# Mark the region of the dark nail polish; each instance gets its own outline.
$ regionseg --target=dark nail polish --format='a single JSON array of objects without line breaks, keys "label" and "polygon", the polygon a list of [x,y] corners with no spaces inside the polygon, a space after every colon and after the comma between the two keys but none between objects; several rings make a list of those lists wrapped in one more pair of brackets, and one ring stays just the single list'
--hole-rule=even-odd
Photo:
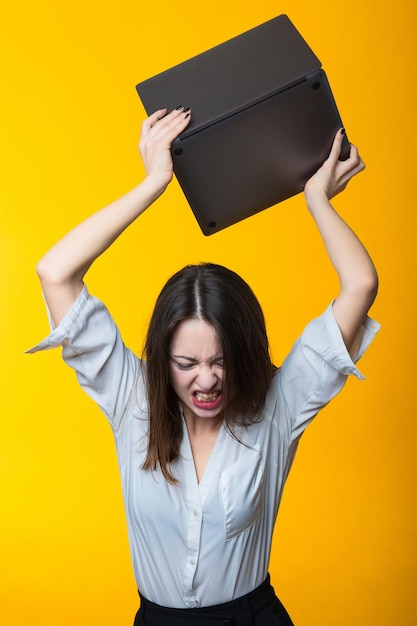
[{"label": "dark nail polish", "polygon": [[186,107],[184,110],[185,113],[189,111],[190,111],[190,107]]},{"label": "dark nail polish", "polygon": [[341,131],[342,135],[346,134],[345,133],[345,128],[342,128]]},{"label": "dark nail polish", "polygon": [[188,112],[185,116],[185,120],[186,119],[188,118],[190,114]]},{"label": "dark nail polish", "polygon": [[178,111],[182,109],[183,107],[183,105],[180,105],[176,107],[177,112]]}]

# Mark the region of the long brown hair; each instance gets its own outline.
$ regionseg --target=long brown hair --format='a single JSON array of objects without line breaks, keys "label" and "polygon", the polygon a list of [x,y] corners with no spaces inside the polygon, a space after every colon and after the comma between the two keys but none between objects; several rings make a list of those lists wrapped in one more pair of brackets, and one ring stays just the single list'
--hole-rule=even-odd
[{"label": "long brown hair", "polygon": [[178,399],[170,383],[169,368],[169,353],[171,341],[178,326],[187,319],[198,318],[204,320],[215,328],[222,351],[224,371],[223,394],[224,402],[223,418],[232,433],[235,424],[248,425],[258,419],[264,405],[266,393],[275,368],[271,362],[263,312],[255,295],[247,283],[236,273],[220,265],[209,263],[187,266],[172,276],[164,286],[156,302],[145,342],[144,357],[146,361],[146,382],[149,413],[149,438],[147,455],[142,468],[154,470],[159,466],[167,480],[172,483],[177,482],[170,469],[170,464],[178,458],[182,436],[182,418]]}]

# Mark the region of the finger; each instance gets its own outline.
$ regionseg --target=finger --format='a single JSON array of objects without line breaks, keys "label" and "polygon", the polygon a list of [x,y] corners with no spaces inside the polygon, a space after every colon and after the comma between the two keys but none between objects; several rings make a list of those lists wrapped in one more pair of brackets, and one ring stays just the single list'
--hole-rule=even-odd
[{"label": "finger", "polygon": [[144,121],[142,126],[142,130],[139,143],[139,148],[142,153],[145,149],[149,142],[154,145],[159,144],[169,147],[174,139],[181,134],[190,121],[190,114],[189,109],[185,110],[182,106],[167,114],[167,109],[162,109],[157,111]]},{"label": "finger", "polygon": [[151,127],[158,121],[166,116],[167,112],[167,108],[163,108],[156,111],[150,116],[149,116],[147,121]]},{"label": "finger", "polygon": [[349,158],[344,161],[339,161],[338,166],[338,171],[341,176],[347,175],[351,177],[363,170],[366,167],[360,156],[357,147],[351,143]]},{"label": "finger", "polygon": [[158,141],[171,143],[178,135],[180,135],[190,122],[191,118],[191,112],[189,108],[185,109],[182,107],[173,111],[165,116],[154,125],[152,129],[152,136],[153,140],[158,140]]},{"label": "finger", "polygon": [[365,165],[362,159],[359,154],[358,148],[355,145],[351,144],[350,156],[348,157],[351,159],[354,166],[362,166],[362,170],[365,166]]},{"label": "finger", "polygon": [[336,164],[339,159],[341,151],[342,144],[345,133],[344,128],[340,128],[337,132],[334,138],[331,150],[329,156],[327,160],[333,165]]},{"label": "finger", "polygon": [[167,108],[161,109],[156,111],[146,119],[144,121],[142,124],[142,133],[143,133],[147,134],[150,130],[157,122],[165,117],[167,113]]},{"label": "finger", "polygon": [[166,109],[161,110],[156,112],[145,121],[146,125],[147,124],[146,128],[148,133],[152,131],[152,136],[155,137],[166,132],[166,129],[175,124],[176,120],[181,117],[181,116],[184,111],[184,107],[180,106],[168,114]]},{"label": "finger", "polygon": [[341,174],[340,179],[340,185],[344,188],[346,187],[350,180],[365,169],[365,165],[362,160],[358,160],[360,161],[353,167],[347,170]]}]

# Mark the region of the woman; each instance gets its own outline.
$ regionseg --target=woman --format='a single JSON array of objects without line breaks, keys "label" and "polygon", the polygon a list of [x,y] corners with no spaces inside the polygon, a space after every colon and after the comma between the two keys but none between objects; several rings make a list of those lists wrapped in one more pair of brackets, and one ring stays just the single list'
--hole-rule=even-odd
[{"label": "woman", "polygon": [[133,564],[142,604],[134,625],[289,625],[293,623],[268,582],[268,566],[272,534],[282,492],[302,431],[320,409],[341,389],[349,373],[363,378],[355,365],[379,327],[366,316],[377,292],[377,275],[369,255],[354,234],[329,203],[364,166],[354,146],[347,161],[338,161],[344,130],[337,132],[329,158],[305,186],[305,197],[340,281],[340,293],[322,316],[310,323],[278,371],[271,363],[263,316],[258,302],[247,284],[237,274],[213,263],[186,267],[168,281],[157,300],[146,340],[145,360],[140,360],[123,345],[118,329],[103,305],[89,295],[83,281],[86,271],[126,228],[162,194],[174,175],[170,145],[190,122],[190,112],[181,107],[173,111],[160,110],[143,123],[140,147],[146,170],[145,180],[130,193],[83,222],[51,249],[39,263],[37,269],[52,321],[53,333],[31,351],[62,345],[64,360],[75,369],[81,385],[102,408],[113,427],[119,460]]}]

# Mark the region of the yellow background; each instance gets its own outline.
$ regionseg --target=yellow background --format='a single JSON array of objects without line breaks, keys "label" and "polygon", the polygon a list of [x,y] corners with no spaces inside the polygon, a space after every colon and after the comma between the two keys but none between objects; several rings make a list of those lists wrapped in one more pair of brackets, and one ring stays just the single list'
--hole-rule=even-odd
[{"label": "yellow background", "polygon": [[[6,0],[2,5],[1,27],[1,263],[2,295],[1,408],[0,623],[9,626],[120,626],[132,624],[137,598],[130,562],[117,466],[111,432],[100,412],[78,388],[73,375],[61,362],[59,351],[29,357],[22,352],[47,334],[47,326],[34,264],[45,251],[74,224],[135,185],[144,173],[136,147],[144,112],[134,89],[137,82],[282,13],[287,13],[322,61],[351,140],[358,144],[368,168],[335,203],[365,242],[380,272],[380,293],[372,312],[384,327],[360,365],[368,381],[351,380],[342,394],[325,410],[304,435],[285,493],[275,536],[271,570],[274,585],[297,626],[416,626],[415,564],[416,392],[415,372],[416,244],[415,158],[416,146],[416,8],[412,0],[393,3],[357,0],[348,3],[262,0],[258,2],[219,0],[208,2],[115,2]],[[154,299],[167,276],[187,262],[214,260],[237,270],[251,283],[265,310],[275,361],[279,363],[310,317],[319,314],[336,293],[337,284],[301,195],[215,236],[204,239],[175,181],[161,200],[96,265],[87,277],[90,290],[106,301],[131,347],[139,351]]]}]

